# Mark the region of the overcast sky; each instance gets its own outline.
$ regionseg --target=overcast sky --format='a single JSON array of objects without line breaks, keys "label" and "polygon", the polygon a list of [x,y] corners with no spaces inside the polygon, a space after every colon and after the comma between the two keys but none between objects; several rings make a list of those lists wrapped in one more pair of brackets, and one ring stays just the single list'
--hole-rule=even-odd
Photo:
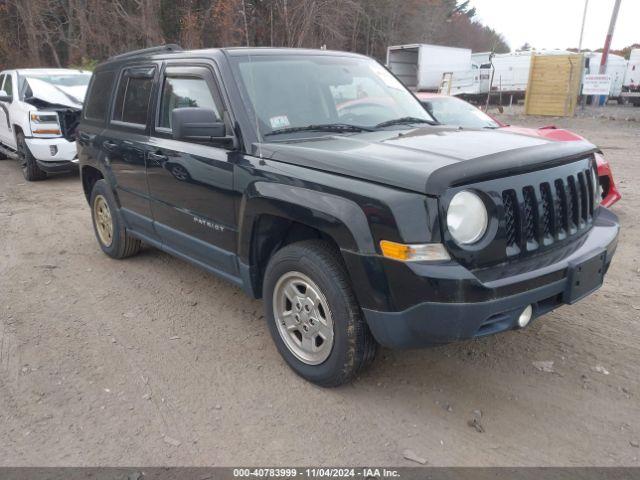
[{"label": "overcast sky", "polygon": [[[490,27],[503,34],[512,51],[527,42],[537,49],[569,48],[578,46],[582,18],[585,0],[471,0],[471,4],[477,8],[477,18]],[[589,0],[583,43],[583,48],[595,49],[603,47],[615,0]],[[612,48],[619,49],[634,43],[640,43],[640,0],[622,0],[621,6],[613,38]]]}]

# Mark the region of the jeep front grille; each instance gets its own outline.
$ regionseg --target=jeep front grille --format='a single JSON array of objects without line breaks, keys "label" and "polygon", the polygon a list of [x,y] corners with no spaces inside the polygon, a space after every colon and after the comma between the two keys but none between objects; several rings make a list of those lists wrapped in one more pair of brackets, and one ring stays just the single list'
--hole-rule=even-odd
[{"label": "jeep front grille", "polygon": [[535,251],[542,245],[549,245],[580,232],[592,223],[594,211],[594,192],[597,187],[592,184],[594,176],[589,168],[564,177],[533,185],[526,185],[521,190],[511,189],[502,192],[506,246],[508,257],[524,251]]}]

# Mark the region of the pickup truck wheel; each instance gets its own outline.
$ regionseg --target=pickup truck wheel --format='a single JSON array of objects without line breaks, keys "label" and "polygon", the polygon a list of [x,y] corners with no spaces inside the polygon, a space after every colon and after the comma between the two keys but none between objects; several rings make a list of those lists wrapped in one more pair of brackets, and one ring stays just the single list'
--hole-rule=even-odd
[{"label": "pickup truck wheel", "polygon": [[328,243],[317,239],[291,244],[278,251],[271,259],[266,270],[264,282],[265,311],[271,335],[280,353],[291,368],[302,377],[323,387],[333,387],[349,382],[364,367],[373,361],[377,346],[364,319],[351,287],[348,276],[338,252]]},{"label": "pickup truck wheel", "polygon": [[141,247],[141,241],[128,234],[118,208],[112,191],[105,180],[100,180],[95,183],[92,190],[90,201],[94,231],[99,244],[104,253],[113,258],[122,259],[137,254]]},{"label": "pickup truck wheel", "polygon": [[18,160],[20,164],[24,178],[28,181],[36,181],[45,179],[47,176],[46,172],[45,172],[38,167],[35,157],[31,153],[26,142],[23,133],[17,133],[17,148]]}]

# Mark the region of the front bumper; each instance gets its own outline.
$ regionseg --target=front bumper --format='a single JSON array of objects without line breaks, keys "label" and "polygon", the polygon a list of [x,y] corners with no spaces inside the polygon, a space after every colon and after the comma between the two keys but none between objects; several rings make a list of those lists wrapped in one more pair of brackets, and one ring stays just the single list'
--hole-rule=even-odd
[{"label": "front bumper", "polygon": [[47,163],[56,164],[61,164],[65,162],[77,164],[77,151],[75,142],[70,142],[64,138],[35,138],[31,137],[25,139],[27,145],[31,153],[36,159],[40,165],[46,165]]},{"label": "front bumper", "polygon": [[[575,302],[568,294],[572,264],[602,253],[604,261],[604,273],[608,268],[616,248],[619,228],[617,216],[602,208],[590,230],[565,249],[549,252],[529,260],[472,272],[453,262],[439,265],[422,263],[413,264],[384,260],[382,269],[387,281],[365,300],[362,310],[371,331],[379,343],[389,348],[414,348],[482,336],[518,328],[517,318],[526,306],[532,305],[534,319],[561,305]],[[390,306],[399,305],[400,309],[383,309],[369,308],[376,296],[384,293],[388,297]],[[347,258],[347,265],[353,267],[354,259]],[[361,297],[361,287],[356,287],[356,294]]]}]

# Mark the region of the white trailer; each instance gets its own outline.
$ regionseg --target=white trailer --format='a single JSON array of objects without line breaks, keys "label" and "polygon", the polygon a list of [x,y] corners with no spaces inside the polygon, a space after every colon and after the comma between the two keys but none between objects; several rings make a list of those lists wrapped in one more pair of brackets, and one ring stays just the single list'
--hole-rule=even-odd
[{"label": "white trailer", "polygon": [[471,54],[471,59],[472,63],[480,66],[480,68],[490,65],[493,52],[476,52]]},{"label": "white trailer", "polygon": [[408,88],[418,91],[438,91],[443,84],[443,80],[450,80],[446,86],[447,92],[452,95],[474,95],[480,93],[479,65],[472,63],[470,49],[424,44],[411,44],[409,45],[389,46],[387,52],[387,66]]},{"label": "white trailer", "polygon": [[531,55],[566,55],[571,53],[563,50],[541,50],[539,51],[523,51],[501,54],[496,54],[491,57],[491,61],[493,68],[493,78],[491,88],[492,92],[499,92],[516,97],[523,97],[528,85],[531,61]]},{"label": "white trailer", "polygon": [[627,91],[640,91],[640,48],[636,49],[632,49],[630,53],[630,57],[627,66],[623,83],[623,88]]},{"label": "white trailer", "polygon": [[525,92],[527,87],[531,60],[531,52],[514,52],[516,53],[496,54],[492,59],[493,73],[492,90],[505,93],[518,93]]},{"label": "white trailer", "polygon": [[[607,60],[606,74],[611,76],[611,81],[609,97],[612,98],[620,98],[623,89],[623,85],[627,68],[627,61],[619,55],[609,54]],[[585,74],[598,74],[602,57],[602,53],[598,52],[584,52],[585,62]]]},{"label": "white trailer", "polygon": [[636,106],[640,106],[640,49],[631,49],[630,56],[627,66],[622,89],[621,97],[623,101],[628,101]]}]

